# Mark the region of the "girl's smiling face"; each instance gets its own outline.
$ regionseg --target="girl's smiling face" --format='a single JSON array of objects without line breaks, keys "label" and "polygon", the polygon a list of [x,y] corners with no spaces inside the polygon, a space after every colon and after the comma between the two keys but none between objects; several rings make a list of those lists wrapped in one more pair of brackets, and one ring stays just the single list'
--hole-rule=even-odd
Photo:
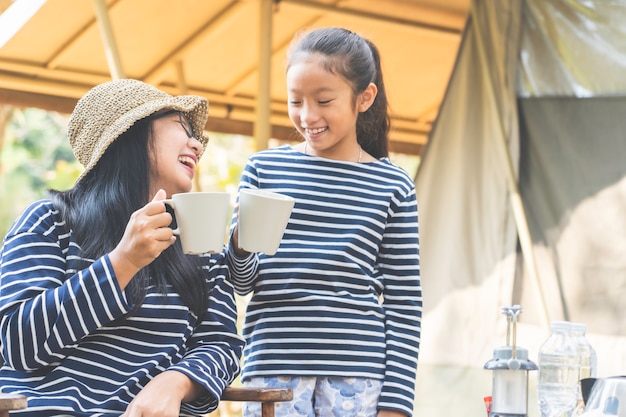
[{"label": "girl's smiling face", "polygon": [[199,157],[204,149],[202,143],[193,136],[193,129],[191,123],[183,113],[176,111],[167,111],[153,117],[152,126],[152,154],[151,191],[152,195],[159,189],[164,189],[169,197],[173,194],[187,192],[192,189],[192,183]]},{"label": "girl's smiling face", "polygon": [[296,128],[308,143],[308,153],[332,159],[349,160],[356,160],[359,149],[356,134],[356,124],[358,113],[368,108],[362,109],[363,95],[370,95],[369,89],[355,98],[351,85],[347,80],[337,73],[330,72],[324,65],[326,58],[320,54],[306,54],[295,61],[287,70],[288,109],[289,117]]}]

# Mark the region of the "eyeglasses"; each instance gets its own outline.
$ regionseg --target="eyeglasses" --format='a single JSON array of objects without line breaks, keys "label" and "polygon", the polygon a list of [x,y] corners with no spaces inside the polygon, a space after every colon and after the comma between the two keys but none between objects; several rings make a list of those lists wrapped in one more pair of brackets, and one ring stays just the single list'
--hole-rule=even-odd
[{"label": "eyeglasses", "polygon": [[180,111],[176,110],[169,110],[164,112],[151,115],[149,119],[154,120],[168,116],[175,113],[178,114],[180,124],[188,137],[189,138],[194,138],[193,130],[193,126],[187,115]]}]

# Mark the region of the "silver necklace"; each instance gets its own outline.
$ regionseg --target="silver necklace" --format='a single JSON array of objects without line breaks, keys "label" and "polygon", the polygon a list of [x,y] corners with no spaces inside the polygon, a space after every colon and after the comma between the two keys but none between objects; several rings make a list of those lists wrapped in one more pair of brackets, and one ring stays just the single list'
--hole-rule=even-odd
[{"label": "silver necklace", "polygon": [[[362,159],[362,148],[359,144],[359,151],[357,163],[361,163]],[[304,154],[308,155],[307,151],[308,147],[308,142],[305,141]]]}]

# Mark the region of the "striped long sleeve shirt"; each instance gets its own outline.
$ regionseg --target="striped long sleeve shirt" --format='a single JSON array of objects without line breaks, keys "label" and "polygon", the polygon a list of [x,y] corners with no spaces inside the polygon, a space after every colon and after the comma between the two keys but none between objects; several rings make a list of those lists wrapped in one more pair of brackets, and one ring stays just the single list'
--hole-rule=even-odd
[{"label": "striped long sleeve shirt", "polygon": [[299,376],[359,377],[383,380],[383,387],[377,408],[397,410],[412,416],[417,362],[421,330],[422,296],[420,279],[417,205],[414,184],[408,174],[385,158],[372,163],[355,163],[331,160],[303,154],[287,145],[257,153],[250,158],[244,170],[240,186],[267,190],[295,197],[295,205],[278,252],[272,256],[260,255],[258,269],[247,273],[241,265],[232,276],[236,291],[241,294],[253,293],[248,305],[243,333],[247,343],[244,353],[243,380],[254,377]]},{"label": "striped long sleeve shirt", "polygon": [[166,297],[151,286],[142,305],[132,313],[133,307],[117,283],[108,255],[91,262],[86,269],[77,270],[79,248],[49,200],[41,200],[30,205],[9,230],[0,253],[0,336],[3,364],[0,370],[0,386],[4,392],[19,393],[28,396],[28,408],[22,412],[29,416],[119,416],[138,393],[153,377],[166,370],[175,370],[183,373],[207,390],[206,397],[181,405],[181,416],[200,416],[215,409],[223,388],[230,384],[238,374],[243,341],[237,334],[236,307],[232,285],[226,281],[227,271],[223,254],[204,257],[210,299],[208,311],[200,320],[170,287]]}]

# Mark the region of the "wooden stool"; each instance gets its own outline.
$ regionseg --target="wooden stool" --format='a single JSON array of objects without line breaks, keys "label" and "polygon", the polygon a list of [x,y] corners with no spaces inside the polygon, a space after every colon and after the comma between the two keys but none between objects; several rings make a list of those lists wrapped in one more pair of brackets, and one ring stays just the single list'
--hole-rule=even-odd
[{"label": "wooden stool", "polygon": [[27,407],[27,399],[25,396],[17,394],[0,393],[0,417],[9,417],[9,412],[13,410],[24,409]]},{"label": "wooden stool", "polygon": [[272,388],[259,388],[237,387],[227,387],[223,392],[221,399],[223,401],[235,401],[262,402],[262,417],[275,417],[275,402],[291,401],[293,398],[293,394],[292,389]]}]

